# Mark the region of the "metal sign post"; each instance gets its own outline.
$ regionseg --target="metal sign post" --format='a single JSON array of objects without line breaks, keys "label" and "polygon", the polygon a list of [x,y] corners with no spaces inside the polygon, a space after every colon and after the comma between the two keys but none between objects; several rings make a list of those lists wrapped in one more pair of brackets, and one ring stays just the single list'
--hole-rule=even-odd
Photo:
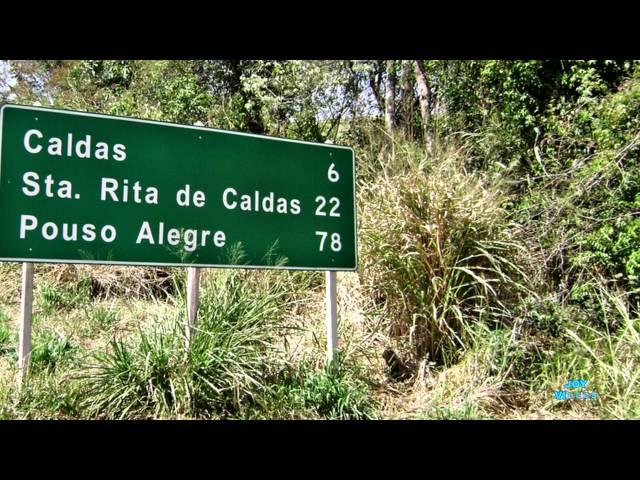
[{"label": "metal sign post", "polygon": [[197,322],[197,313],[199,302],[200,272],[200,268],[196,267],[188,267],[187,288],[187,327],[186,336],[187,348],[189,347],[194,334],[196,322]]},{"label": "metal sign post", "polygon": [[22,384],[28,373],[31,351],[32,304],[33,300],[33,263],[25,262],[22,269],[21,311],[20,316],[18,353],[18,387],[21,388]]},{"label": "metal sign post", "polygon": [[[187,313],[186,336],[186,348],[189,349],[195,332],[195,326],[197,322],[197,313],[199,304],[200,288],[200,267],[188,267],[187,272]],[[193,126],[202,127],[205,125],[201,122],[196,122]]]},{"label": "metal sign post", "polygon": [[337,324],[336,273],[335,271],[326,271],[326,294],[327,348],[327,360],[330,365],[335,359],[338,345]]}]

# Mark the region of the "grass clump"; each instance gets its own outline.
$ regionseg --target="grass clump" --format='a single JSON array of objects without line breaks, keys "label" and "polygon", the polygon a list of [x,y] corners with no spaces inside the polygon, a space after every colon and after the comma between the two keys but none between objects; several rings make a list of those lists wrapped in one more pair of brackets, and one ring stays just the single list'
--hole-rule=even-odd
[{"label": "grass clump", "polygon": [[118,319],[118,313],[115,309],[101,306],[94,309],[92,309],[89,315],[91,321],[98,325],[100,329],[104,330],[108,330]]},{"label": "grass clump", "polygon": [[369,394],[369,387],[357,365],[349,365],[337,362],[330,366],[318,369],[304,361],[298,365],[289,366],[281,371],[271,381],[267,403],[268,411],[268,418],[310,418],[340,420],[371,419],[375,418],[375,405]]},{"label": "grass clump", "polygon": [[[265,290],[241,281],[241,272],[225,271],[203,280],[198,324],[189,351],[185,350],[184,315],[180,312],[167,322],[160,322],[145,330],[140,331],[133,341],[112,340],[108,352],[96,354],[88,372],[82,375],[85,386],[83,406],[91,416],[111,418],[135,418],[181,416],[207,418],[239,415],[246,406],[260,402],[266,391],[265,379],[272,365],[274,337],[282,307],[280,303],[282,293],[276,284]],[[182,311],[185,306],[180,302],[178,307]]]},{"label": "grass clump", "polygon": [[391,339],[400,342],[414,363],[427,356],[439,363],[453,362],[457,357],[458,350],[466,348],[465,325],[472,321],[503,321],[511,316],[510,305],[517,301],[519,291],[523,289],[523,273],[513,261],[521,246],[509,229],[505,207],[509,199],[505,192],[506,186],[488,183],[480,174],[466,172],[463,166],[465,152],[461,150],[442,151],[437,158],[411,165],[399,172],[389,172],[373,183],[361,186],[361,208],[362,280],[374,299],[385,311],[387,332]]},{"label": "grass clump", "polygon": [[89,304],[91,296],[91,279],[86,277],[76,283],[69,285],[44,282],[37,287],[36,307],[45,315],[50,315],[57,311],[69,311],[77,307]]},{"label": "grass clump", "polygon": [[10,350],[10,344],[13,337],[13,334],[8,324],[8,319],[2,310],[0,310],[0,355],[2,355]]},{"label": "grass clump", "polygon": [[67,419],[84,418],[80,405],[80,386],[75,380],[70,372],[63,372],[41,371],[29,377],[23,385],[19,395],[13,395],[19,400],[8,408],[6,414],[9,418],[30,419]]},{"label": "grass clump", "polygon": [[183,384],[181,380],[177,385],[173,382],[181,377],[186,380],[183,364],[177,343],[181,339],[174,330],[163,330],[160,326],[151,331],[141,332],[133,341],[127,342],[115,338],[110,341],[107,351],[94,353],[93,363],[87,370],[82,372],[79,377],[84,383],[82,408],[89,416],[121,419],[166,416],[180,411],[183,406],[178,402],[187,396],[179,389]]},{"label": "grass clump", "polygon": [[34,338],[30,361],[30,367],[32,371],[45,370],[54,370],[72,357],[74,351],[77,347],[65,336],[54,332],[47,331],[42,334]]},{"label": "grass clump", "polygon": [[306,375],[300,392],[305,408],[310,409],[322,418],[337,419],[362,419],[373,418],[371,403],[368,399],[366,385],[356,377],[351,376],[348,371],[326,369],[326,370]]}]

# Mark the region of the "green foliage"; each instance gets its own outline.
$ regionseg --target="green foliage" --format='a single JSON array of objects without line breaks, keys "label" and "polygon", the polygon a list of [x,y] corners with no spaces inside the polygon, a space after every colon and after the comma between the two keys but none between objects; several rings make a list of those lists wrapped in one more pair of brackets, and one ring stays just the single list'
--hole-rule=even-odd
[{"label": "green foliage", "polygon": [[[466,132],[474,146],[474,164],[509,171],[516,171],[519,175],[551,173],[558,158],[552,154],[558,143],[577,152],[583,147],[575,144],[575,134],[582,135],[590,131],[591,115],[584,107],[596,103],[598,98],[608,93],[633,72],[634,64],[629,61],[561,61],[555,60],[533,61],[490,61],[443,62],[435,66],[447,107],[447,114],[441,123],[442,133]],[[548,134],[560,136],[565,142],[543,138]],[[534,152],[539,146],[542,153]]]},{"label": "green foliage", "polygon": [[89,414],[109,418],[138,418],[188,415],[202,417],[235,415],[248,405],[257,402],[264,394],[266,387],[263,381],[270,367],[269,360],[273,355],[273,339],[280,313],[281,287],[272,284],[265,291],[265,286],[241,281],[243,274],[236,271],[225,271],[203,283],[198,325],[189,350],[185,352],[184,321],[183,315],[178,315],[170,321],[153,326],[149,331],[140,331],[133,343],[112,339],[109,352],[97,354],[88,374],[81,375],[87,386],[83,404]]},{"label": "green foliage", "polygon": [[210,94],[202,88],[198,80],[194,62],[184,61],[174,61],[170,62],[156,62],[147,66],[145,70],[144,85],[140,84],[139,88],[145,92],[145,97],[155,104],[160,113],[160,119],[182,123],[191,124],[206,119],[208,110],[213,100]]},{"label": "green foliage", "polygon": [[116,310],[109,308],[101,307],[97,307],[99,308],[92,309],[90,313],[90,320],[96,323],[103,330],[107,330],[116,322],[118,318],[118,314]]},{"label": "green foliage", "polygon": [[270,379],[265,412],[252,412],[253,415],[270,418],[316,418],[340,420],[351,419],[375,419],[374,403],[369,396],[368,384],[363,380],[358,366],[341,363],[317,371],[304,360],[300,365],[286,367]]},{"label": "green foliage", "polygon": [[45,315],[49,315],[57,311],[66,311],[89,303],[92,289],[91,278],[85,277],[75,284],[62,286],[48,283],[38,284],[36,292],[36,307]]},{"label": "green foliage", "polygon": [[132,61],[109,60],[103,61],[89,60],[91,61],[84,61],[79,64],[79,68],[69,73],[72,79],[76,78],[81,81],[94,80],[98,86],[106,87],[117,86],[127,87],[133,79]]},{"label": "green foliage", "polygon": [[2,311],[0,311],[0,355],[1,355],[11,350],[9,345],[12,340],[13,336],[8,324],[8,320]]},{"label": "green foliage", "polygon": [[544,86],[543,72],[548,75],[555,67],[548,62],[538,61],[472,61],[468,62],[446,62],[444,66],[442,95],[445,97],[449,114],[444,118],[441,127],[444,132],[468,132],[474,146],[474,160],[475,165],[512,167],[520,165],[535,137],[534,128],[547,95]]},{"label": "green foliage", "polygon": [[[640,169],[638,141],[640,110],[640,82],[631,80],[622,85],[620,90],[595,102],[586,103],[581,109],[588,113],[589,128],[576,127],[577,120],[572,117],[563,121],[566,126],[564,137],[549,135],[549,152],[559,159],[553,171],[562,172],[552,174],[547,162],[547,174],[524,200],[533,205],[532,197],[538,200],[533,210],[521,203],[522,222],[530,226],[531,230],[549,232],[543,248],[554,252],[552,257],[563,259],[562,278],[556,280],[571,285],[571,299],[587,308],[593,307],[595,301],[588,285],[593,275],[605,274],[608,280],[631,292],[638,289],[638,269],[640,224],[638,220],[640,189]],[[633,293],[630,298],[632,305],[638,298]]]},{"label": "green foliage", "polygon": [[606,224],[595,231],[580,237],[578,244],[582,250],[581,255],[576,258],[576,263],[584,265],[590,262],[600,265],[612,273],[614,277],[622,280],[632,288],[640,288],[640,271],[638,261],[640,257],[640,219],[636,218],[632,219],[627,218],[618,224],[617,228],[610,224]]},{"label": "green foliage", "polygon": [[35,337],[31,354],[30,367],[32,371],[47,370],[55,370],[66,361],[70,359],[76,347],[69,339],[62,335],[48,331],[47,330],[44,334]]}]

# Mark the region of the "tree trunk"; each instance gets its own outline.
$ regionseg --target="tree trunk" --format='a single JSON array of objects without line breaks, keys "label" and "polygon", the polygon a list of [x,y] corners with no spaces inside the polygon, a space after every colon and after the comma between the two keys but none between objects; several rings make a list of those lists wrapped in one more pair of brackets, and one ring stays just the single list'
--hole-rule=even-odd
[{"label": "tree trunk", "polygon": [[389,133],[392,133],[395,127],[396,119],[395,97],[396,85],[394,61],[387,61],[385,89],[385,121],[386,127]]},{"label": "tree trunk", "polygon": [[412,68],[410,60],[402,60],[401,77],[401,97],[399,102],[401,113],[399,114],[404,133],[406,139],[411,138],[412,132],[413,105],[415,100],[414,93],[414,82],[412,76]]},{"label": "tree trunk", "polygon": [[416,78],[418,86],[422,120],[426,139],[428,152],[432,154],[433,148],[433,131],[431,123],[431,93],[423,61],[421,60],[416,60]]},{"label": "tree trunk", "polygon": [[349,60],[344,62],[347,70],[349,74],[349,78],[347,86],[347,91],[351,97],[349,104],[349,108],[352,118],[354,119],[358,117],[358,101],[360,90],[359,83],[359,79],[357,74],[354,69],[354,61]]},{"label": "tree trunk", "polygon": [[378,107],[379,111],[382,112],[384,111],[384,102],[381,95],[380,91],[380,87],[382,76],[382,69],[381,65],[384,61],[378,61],[373,67],[374,70],[370,70],[368,73],[369,79],[369,84],[372,91]]}]

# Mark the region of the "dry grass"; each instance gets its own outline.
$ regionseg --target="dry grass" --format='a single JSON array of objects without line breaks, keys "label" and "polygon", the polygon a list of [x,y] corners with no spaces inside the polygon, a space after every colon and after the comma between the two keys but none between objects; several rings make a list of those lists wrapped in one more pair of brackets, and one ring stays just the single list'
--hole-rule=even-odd
[{"label": "dry grass", "polygon": [[465,319],[495,319],[509,314],[503,302],[512,298],[515,281],[522,273],[509,259],[520,246],[510,238],[505,218],[505,205],[509,198],[506,192],[507,186],[496,182],[491,183],[480,174],[466,172],[463,166],[467,155],[464,148],[443,150],[428,162],[423,158],[413,158],[399,173],[386,172],[373,182],[362,185],[359,205],[361,222],[361,279],[366,295],[374,300],[386,316],[383,331],[391,338],[401,343],[400,347],[415,363],[428,354],[433,358],[441,358],[447,352],[464,346],[463,334]]},{"label": "dry grass", "polygon": [[[377,330],[371,330],[367,313],[370,308],[370,302],[363,293],[358,274],[349,272],[337,272],[338,337],[339,348],[342,359],[360,364],[369,372],[377,372],[381,381],[384,375],[384,363],[382,357],[384,344]],[[325,283],[321,282],[313,288],[298,293],[295,300],[290,306],[285,317],[282,341],[279,347],[292,364],[306,363],[320,369],[326,362],[327,334],[326,325],[326,296]]]},{"label": "dry grass", "polygon": [[[176,290],[172,274],[172,269],[156,267],[142,267],[113,265],[49,264],[37,263],[34,269],[34,287],[43,282],[53,285],[73,285],[87,278],[91,281],[92,298],[122,297],[151,299],[156,298],[165,298]],[[15,263],[2,263],[0,267],[0,272],[3,280],[0,284],[0,302],[8,305],[19,302],[21,278],[21,264]]]}]

